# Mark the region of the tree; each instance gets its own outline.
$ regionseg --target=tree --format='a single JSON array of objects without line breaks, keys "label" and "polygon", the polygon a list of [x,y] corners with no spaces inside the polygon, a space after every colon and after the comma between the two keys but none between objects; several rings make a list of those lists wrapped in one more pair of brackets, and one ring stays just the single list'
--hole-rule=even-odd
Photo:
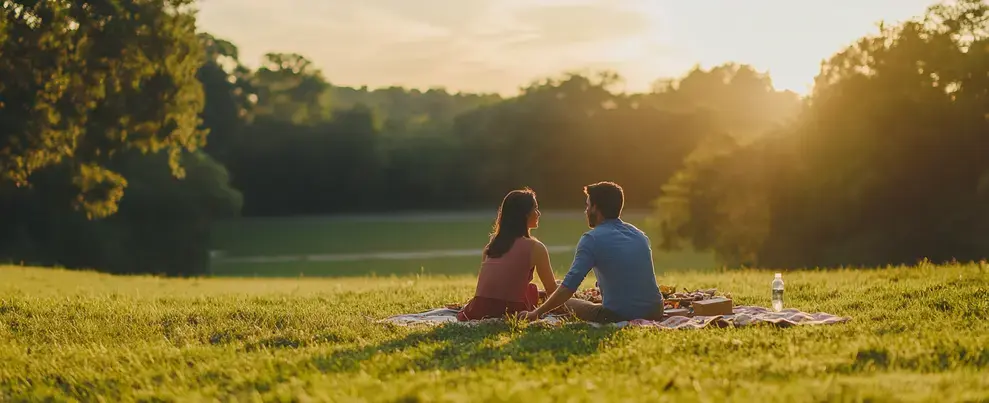
[{"label": "tree", "polygon": [[72,192],[71,185],[63,179],[69,172],[68,167],[42,170],[35,178],[39,185],[19,192],[0,194],[0,207],[18,213],[4,218],[4,225],[0,230],[0,259],[20,261],[35,265],[91,268],[113,273],[148,273],[170,275],[198,275],[208,273],[211,225],[218,219],[230,218],[239,214],[242,202],[241,194],[230,187],[226,170],[202,152],[183,153],[180,161],[187,173],[183,179],[173,177],[168,168],[170,156],[164,152],[144,154],[136,150],[121,152],[107,167],[119,173],[129,182],[128,190],[121,200],[119,212],[107,218],[92,220],[60,203],[63,194]]},{"label": "tree", "polygon": [[702,110],[711,111],[710,117],[719,120],[718,125],[741,139],[746,140],[764,133],[770,128],[789,122],[799,112],[800,104],[798,96],[794,92],[776,90],[768,73],[760,73],[750,66],[728,63],[706,70],[696,67],[679,79],[659,81],[655,84],[653,93],[642,95],[638,101],[665,110],[687,112]]},{"label": "tree", "polygon": [[263,64],[254,74],[253,84],[257,91],[258,100],[257,113],[276,119],[288,121],[297,124],[314,124],[329,119],[330,108],[323,104],[324,100],[323,95],[329,86],[318,69],[314,67],[313,63],[302,55],[296,54],[268,53],[265,57]]},{"label": "tree", "polygon": [[103,244],[121,248],[105,257],[106,262],[100,266],[116,273],[152,273],[170,275],[197,275],[209,273],[211,236],[212,225],[218,220],[239,216],[243,203],[242,193],[231,187],[226,169],[202,151],[182,154],[182,163],[186,171],[185,179],[172,178],[163,167],[168,163],[165,155],[130,155],[120,160],[117,166],[131,184],[121,203],[120,213],[101,223],[107,227],[104,231],[112,234],[109,239],[103,239]]},{"label": "tree", "polygon": [[199,34],[199,39],[205,51],[205,61],[198,71],[197,76],[203,87],[205,98],[205,105],[201,114],[202,120],[201,128],[209,134],[204,150],[223,163],[228,163],[230,154],[245,127],[253,118],[253,112],[256,95],[251,82],[253,73],[239,62],[237,47],[231,43],[208,34]]},{"label": "tree", "polygon": [[202,92],[195,75],[203,57],[195,35],[195,20],[190,8],[192,0],[143,1],[139,0],[53,0],[49,1],[5,0],[0,3],[0,97],[0,180],[21,187],[32,186],[32,175],[43,169],[65,164],[70,172],[69,178],[78,191],[72,203],[91,217],[105,217],[115,212],[128,181],[106,165],[118,153],[133,149],[145,152],[168,152],[171,172],[179,177],[184,173],[179,162],[182,150],[194,150],[202,144],[205,134],[198,129],[198,114],[203,105]]}]

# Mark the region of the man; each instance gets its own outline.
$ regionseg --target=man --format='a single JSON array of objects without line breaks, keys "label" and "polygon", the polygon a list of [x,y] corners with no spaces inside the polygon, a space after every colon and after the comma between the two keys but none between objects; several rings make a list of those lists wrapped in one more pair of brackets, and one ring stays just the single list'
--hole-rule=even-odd
[{"label": "man", "polygon": [[[587,222],[591,229],[582,235],[578,243],[573,264],[560,286],[544,303],[533,311],[524,313],[525,320],[535,320],[562,305],[579,319],[599,323],[611,323],[636,319],[661,320],[663,315],[663,300],[656,281],[649,238],[641,231],[620,218],[624,202],[623,189],[613,182],[601,182],[585,186]],[[571,298],[593,267],[602,294],[603,304],[597,304],[583,300]]]}]

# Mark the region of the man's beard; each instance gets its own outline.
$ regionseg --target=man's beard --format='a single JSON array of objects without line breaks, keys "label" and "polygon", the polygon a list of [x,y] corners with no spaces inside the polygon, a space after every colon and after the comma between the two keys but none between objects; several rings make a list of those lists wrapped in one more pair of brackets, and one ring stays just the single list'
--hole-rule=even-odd
[{"label": "man's beard", "polygon": [[597,224],[596,220],[594,216],[588,213],[586,214],[587,222],[589,228],[595,228]]}]

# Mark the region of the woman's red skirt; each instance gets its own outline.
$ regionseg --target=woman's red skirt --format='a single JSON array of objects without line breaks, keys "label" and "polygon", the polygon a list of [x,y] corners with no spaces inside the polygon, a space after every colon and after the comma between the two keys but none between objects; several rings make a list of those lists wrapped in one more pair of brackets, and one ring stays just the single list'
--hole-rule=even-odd
[{"label": "woman's red skirt", "polygon": [[535,309],[539,302],[539,291],[535,284],[529,283],[525,293],[525,302],[520,302],[508,301],[497,299],[476,296],[470,300],[466,306],[459,312],[457,317],[459,321],[476,320],[490,318],[499,318],[525,311],[531,311]]}]

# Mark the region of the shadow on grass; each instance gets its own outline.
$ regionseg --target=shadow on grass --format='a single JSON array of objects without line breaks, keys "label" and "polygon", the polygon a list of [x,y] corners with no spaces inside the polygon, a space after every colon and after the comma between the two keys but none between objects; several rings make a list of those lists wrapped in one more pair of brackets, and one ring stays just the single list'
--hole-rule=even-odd
[{"label": "shadow on grass", "polygon": [[443,326],[424,332],[416,332],[405,337],[375,345],[342,350],[312,359],[313,366],[324,372],[346,372],[359,370],[363,367],[373,367],[389,372],[469,369],[488,366],[503,362],[516,362],[531,367],[558,363],[595,354],[617,332],[618,328],[595,328],[579,325],[560,328],[546,328],[535,326],[512,329],[508,324],[488,324],[473,327],[459,326]]}]

